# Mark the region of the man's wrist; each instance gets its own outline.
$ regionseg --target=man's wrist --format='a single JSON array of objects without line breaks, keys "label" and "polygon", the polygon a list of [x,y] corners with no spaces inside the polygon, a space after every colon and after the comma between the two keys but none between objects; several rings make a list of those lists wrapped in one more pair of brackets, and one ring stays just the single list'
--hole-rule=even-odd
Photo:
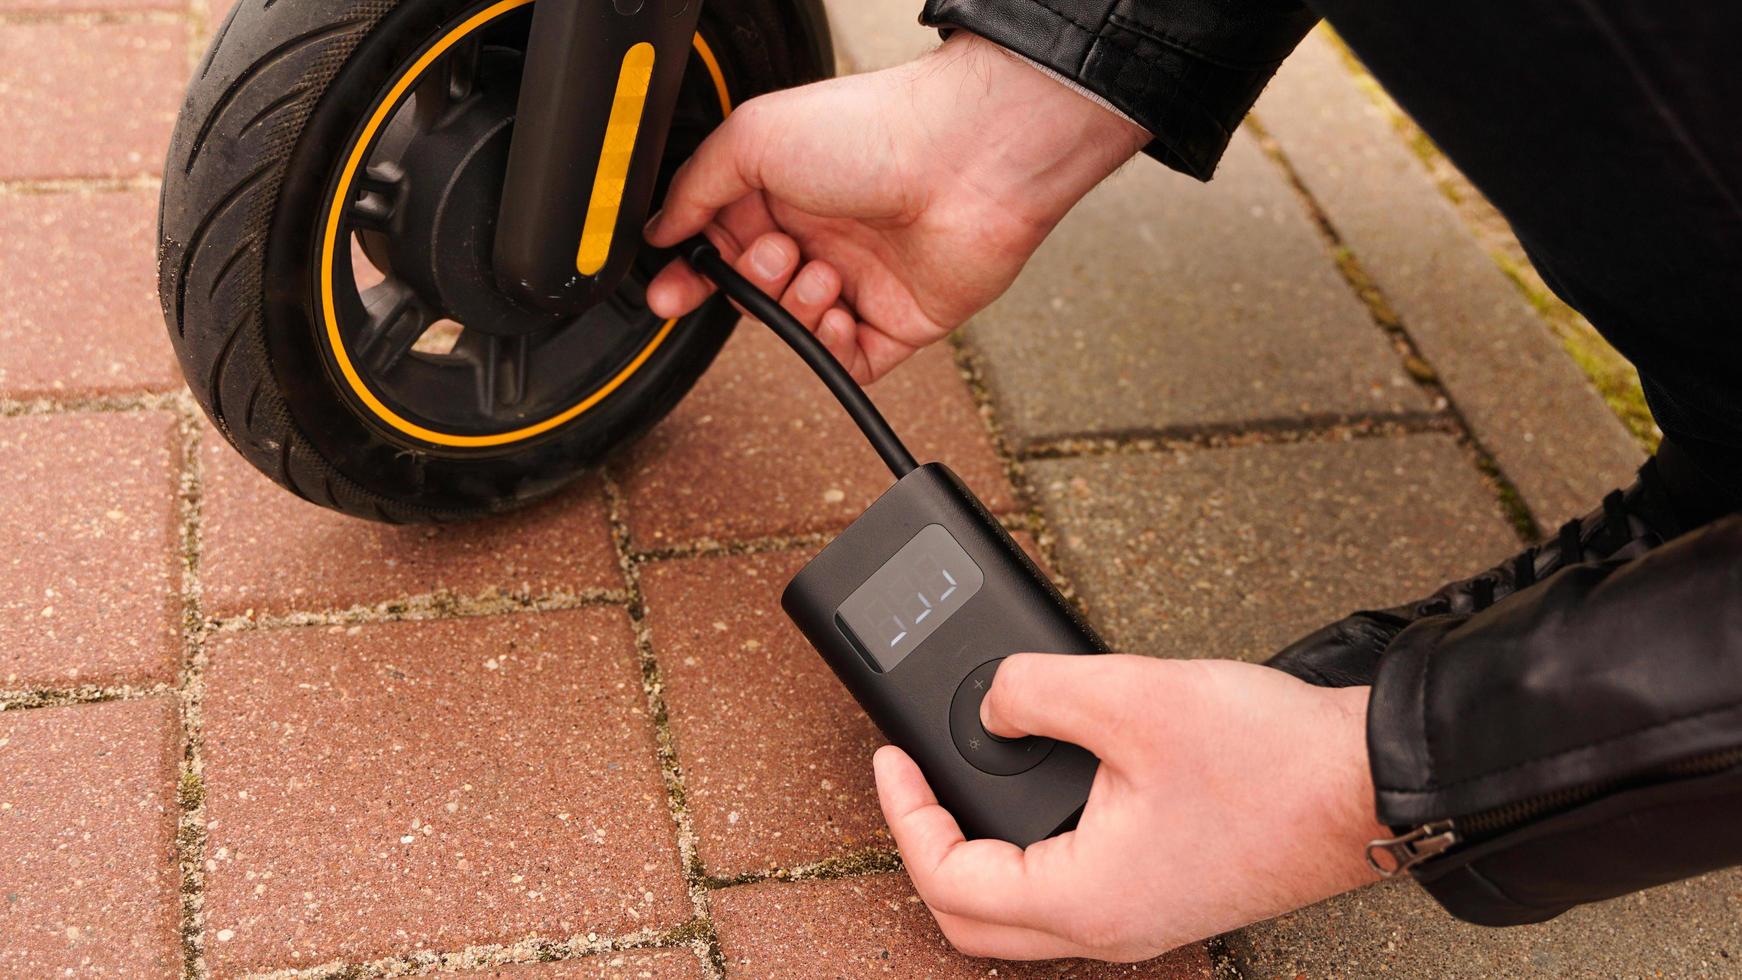
[{"label": "man's wrist", "polygon": [[1375,795],[1366,740],[1366,713],[1371,689],[1363,686],[1324,690],[1329,721],[1330,778],[1325,781],[1327,792],[1325,799],[1327,842],[1339,881],[1339,891],[1370,883],[1378,878],[1366,862],[1366,844],[1372,840],[1388,836],[1390,830],[1376,820]]},{"label": "man's wrist", "polygon": [[1021,188],[1020,198],[1039,205],[1042,219],[1053,222],[1094,186],[1139,152],[1151,136],[1124,115],[1065,85],[1030,62],[977,35],[958,30],[939,48],[912,65],[919,106],[947,105],[953,108],[937,117],[950,131],[933,133],[932,145],[960,155],[959,168],[995,187]]},{"label": "man's wrist", "polygon": [[1078,82],[1016,51],[994,44],[998,51],[1006,57],[1043,75],[1066,89],[1116,117],[1141,134],[1145,143],[1154,136],[1138,122],[1107,99]]}]

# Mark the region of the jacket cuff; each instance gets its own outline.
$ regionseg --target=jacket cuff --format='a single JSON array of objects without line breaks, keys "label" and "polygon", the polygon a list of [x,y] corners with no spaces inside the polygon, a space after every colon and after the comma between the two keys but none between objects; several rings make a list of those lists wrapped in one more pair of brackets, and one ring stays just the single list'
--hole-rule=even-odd
[{"label": "jacket cuff", "polygon": [[1382,658],[1369,703],[1368,744],[1380,822],[1433,842],[1433,849],[1407,864],[1424,887],[1458,918],[1491,925],[1541,921],[1566,909],[1742,861],[1742,837],[1730,832],[1742,811],[1742,519],[1741,515],[1693,532],[1631,562],[1577,564],[1474,615],[1425,618],[1399,633]]},{"label": "jacket cuff", "polygon": [[1209,180],[1237,126],[1286,56],[1316,21],[1316,17],[1288,0],[1272,0],[1251,4],[1254,15],[1230,19],[1222,4],[1207,0],[1182,0],[1163,26],[1143,19],[1147,5],[1123,2],[1016,0],[927,0],[920,21],[948,32],[952,28],[967,29],[1087,88],[1155,136],[1144,152],[1168,166],[1201,180]]}]

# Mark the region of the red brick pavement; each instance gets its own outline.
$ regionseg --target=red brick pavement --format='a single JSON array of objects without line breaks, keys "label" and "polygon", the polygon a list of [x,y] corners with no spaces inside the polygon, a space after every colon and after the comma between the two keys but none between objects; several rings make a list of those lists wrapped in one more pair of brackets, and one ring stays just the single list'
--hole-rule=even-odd
[{"label": "red brick pavement", "polygon": [[0,713],[0,974],[9,977],[88,976],[139,978],[174,978],[182,972],[175,846],[175,784],[179,737],[173,698],[153,697],[141,700]]},{"label": "red brick pavement", "polygon": [[[816,378],[767,329],[751,323],[735,333],[716,364],[674,413],[634,451],[622,478],[636,505],[629,515],[629,529],[638,548],[663,549],[707,539],[729,541],[837,530],[848,523],[889,486],[889,473]],[[999,461],[946,345],[928,349],[868,391],[920,460],[941,459],[958,472],[997,513],[1012,509],[1012,494]]]},{"label": "red brick pavement", "polygon": [[33,269],[32,275],[0,275],[0,397],[16,399],[98,396],[141,390],[162,391],[181,386],[173,354],[163,339],[164,327],[156,296],[156,193],[146,188],[115,191],[77,191],[0,195],[0,270]]},{"label": "red brick pavement", "polygon": [[0,134],[0,180],[136,176],[160,173],[187,73],[186,28],[178,23],[63,23],[29,21],[0,24]]},{"label": "red brick pavement", "polygon": [[656,564],[641,574],[654,647],[660,658],[668,704],[701,855],[710,874],[725,876],[809,863],[873,847],[890,848],[871,777],[870,757],[883,740],[827,667],[792,626],[778,606],[781,589],[809,556],[807,551],[747,557],[694,559]]},{"label": "red brick pavement", "polygon": [[630,980],[700,980],[703,976],[699,962],[691,952],[683,950],[631,950],[621,952],[603,953],[573,960],[551,963],[510,965],[468,975],[479,980]]},{"label": "red brick pavement", "polygon": [[951,950],[903,874],[880,874],[825,881],[793,883],[771,882],[725,890],[713,896],[714,915],[728,972],[770,980],[804,980],[820,976],[839,977],[901,976],[944,979],[994,976],[1016,980],[1067,977],[1077,980],[1112,980],[1123,977],[1151,980],[1211,980],[1212,968],[1204,947],[1194,945],[1148,963],[1125,965],[1068,961],[1018,964],[968,959]]},{"label": "red brick pavement", "polygon": [[344,516],[296,498],[253,470],[214,430],[207,428],[204,443],[204,524],[202,560],[205,610],[213,616],[280,615],[297,611],[339,610],[440,593],[467,600],[494,595],[536,598],[623,590],[623,580],[610,532],[601,483],[590,477],[552,500],[515,515],[464,525],[383,525]]},{"label": "red brick pavement", "polygon": [[529,934],[555,937],[670,930],[690,918],[676,836],[656,759],[628,617],[621,608],[608,606],[560,612],[334,628],[270,630],[223,638],[212,647],[205,693],[206,955],[218,973],[517,940]]},{"label": "red brick pavement", "polygon": [[180,652],[180,530],[174,418],[166,412],[153,412],[0,418],[0,578],[0,689],[172,681]]}]

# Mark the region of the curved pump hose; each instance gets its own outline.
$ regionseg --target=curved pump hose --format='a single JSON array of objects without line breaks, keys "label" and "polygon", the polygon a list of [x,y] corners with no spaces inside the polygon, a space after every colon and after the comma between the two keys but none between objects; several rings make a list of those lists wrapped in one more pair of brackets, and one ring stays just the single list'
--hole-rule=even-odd
[{"label": "curved pump hose", "polygon": [[698,235],[680,244],[676,252],[698,272],[712,281],[729,297],[770,328],[807,363],[841,404],[898,480],[917,468],[916,460],[863,390],[818,339],[778,303],[731,267],[710,242]]}]

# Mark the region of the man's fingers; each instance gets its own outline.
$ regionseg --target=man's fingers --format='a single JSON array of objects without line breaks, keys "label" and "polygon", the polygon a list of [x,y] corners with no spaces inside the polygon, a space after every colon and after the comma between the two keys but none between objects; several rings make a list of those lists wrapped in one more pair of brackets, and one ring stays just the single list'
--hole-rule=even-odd
[{"label": "man's fingers", "polygon": [[777,297],[782,296],[799,265],[800,252],[797,243],[787,235],[777,232],[770,232],[752,241],[733,263],[735,269],[765,293]]},{"label": "man's fingers", "polygon": [[843,307],[838,307],[825,313],[816,331],[817,336],[860,385],[868,385],[882,377],[915,352],[916,348],[892,339],[874,325],[857,320],[852,312]]},{"label": "man's fingers", "polygon": [[809,330],[814,333],[818,331],[822,317],[838,301],[841,285],[840,275],[827,262],[811,261],[798,271],[780,302],[785,308]]},{"label": "man's fingers", "polygon": [[951,815],[941,807],[917,765],[901,749],[886,745],[874,755],[873,764],[883,814],[903,855],[928,866],[933,866],[946,852],[965,841],[965,837]]},{"label": "man's fingers", "polygon": [[929,907],[943,913],[991,923],[1029,927],[1044,921],[1044,910],[1061,897],[1026,875],[1023,851],[1010,843],[989,839],[967,841],[955,819],[939,804],[915,763],[899,749],[888,745],[877,752],[874,763],[882,809],[916,890]]},{"label": "man's fingers", "polygon": [[668,319],[684,316],[696,309],[712,294],[714,286],[681,260],[673,260],[655,276],[646,289],[646,303],[656,315]]},{"label": "man's fingers", "polygon": [[960,952],[968,956],[1009,960],[1039,960],[1084,957],[1092,952],[1086,948],[1041,930],[983,922],[930,909],[946,939]]},{"label": "man's fingers", "polygon": [[825,312],[822,316],[816,332],[818,338],[842,366],[861,384],[869,383],[864,356],[857,342],[858,325],[852,313],[838,306]]},{"label": "man's fingers", "polygon": [[1106,762],[1113,757],[1120,740],[1132,738],[1130,719],[1110,716],[1115,704],[1130,703],[1131,686],[1142,679],[1143,658],[1122,655],[1015,654],[1000,663],[992,684],[981,704],[981,721],[990,733],[1009,738],[1038,734],[1080,745]]},{"label": "man's fingers", "polygon": [[648,242],[659,247],[670,247],[704,229],[720,209],[759,188],[759,182],[753,177],[758,166],[752,152],[757,140],[748,132],[753,128],[752,119],[761,115],[748,104],[740,108],[702,142],[691,158],[675,174],[661,211],[648,226],[645,233]]},{"label": "man's fingers", "polygon": [[894,339],[885,331],[871,325],[859,330],[857,341],[864,366],[864,376],[861,380],[865,383],[882,377],[917,351],[917,346]]},{"label": "man's fingers", "polygon": [[[778,296],[787,290],[798,261],[798,246],[789,237],[779,233],[769,233],[752,242],[751,247],[741,252],[731,246],[726,235],[712,236],[722,256],[764,292]],[[680,259],[671,261],[647,286],[646,301],[650,309],[659,316],[670,318],[686,315],[696,309],[715,292],[715,285]],[[832,296],[823,307],[835,302]],[[837,294],[839,278],[834,276]],[[806,324],[814,327],[814,318]]]},{"label": "man's fingers", "polygon": [[[780,303],[809,330],[820,334],[825,313],[836,312],[851,326],[853,318],[838,306],[843,279],[831,264],[817,260],[800,266],[798,244],[787,235],[771,231],[755,239],[732,260],[734,267],[766,293],[780,297]],[[714,292],[714,285],[681,261],[674,261],[661,271],[648,286],[646,296],[649,309],[666,318],[682,316],[694,310]],[[845,344],[831,350],[850,366],[854,352],[850,329],[845,335]]]}]

